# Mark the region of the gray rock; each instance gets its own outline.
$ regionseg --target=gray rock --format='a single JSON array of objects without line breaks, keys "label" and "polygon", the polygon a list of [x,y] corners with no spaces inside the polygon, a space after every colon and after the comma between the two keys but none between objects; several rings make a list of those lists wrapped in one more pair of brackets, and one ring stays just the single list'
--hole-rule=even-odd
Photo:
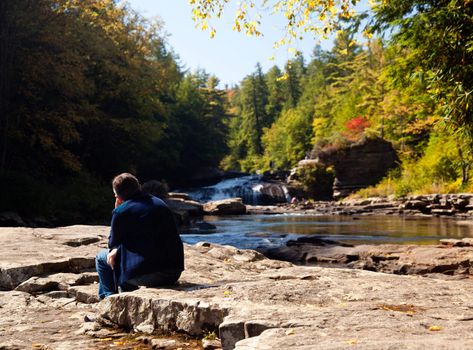
[{"label": "gray rock", "polygon": [[209,215],[240,215],[246,213],[246,207],[243,203],[241,198],[231,198],[222,200],[209,202],[204,204],[204,212]]},{"label": "gray rock", "polygon": [[450,216],[455,214],[456,212],[456,210],[454,209],[431,209],[431,211],[430,211],[432,215],[437,215]]},{"label": "gray rock", "polygon": [[428,204],[428,203],[423,200],[409,200],[400,206],[402,207],[400,208],[407,209],[422,210],[426,208]]},{"label": "gray rock", "polygon": [[[473,285],[468,280],[437,279],[439,272],[457,271],[460,276],[470,277],[470,263],[473,259],[471,247],[421,246],[368,246],[344,247],[332,245],[312,246],[314,256],[328,259],[338,255],[353,262],[363,261],[384,272],[429,274],[436,278],[377,273],[368,271],[312,266],[295,266],[288,262],[267,259],[257,252],[205,243],[193,246],[185,245],[186,267],[177,286],[162,288],[141,288],[137,291],[115,295],[96,304],[86,304],[76,301],[97,296],[97,284],[70,286],[65,294],[52,295],[50,291],[37,297],[22,291],[0,292],[0,347],[31,348],[31,340],[58,349],[94,348],[96,343],[85,334],[110,336],[110,331],[95,324],[82,328],[84,315],[99,312],[97,320],[108,326],[112,324],[146,333],[182,331],[200,337],[208,329],[218,329],[223,349],[350,349],[356,347],[364,349],[423,349],[427,346],[433,349],[469,349],[473,347],[471,328],[473,300]],[[41,265],[40,274],[31,276],[21,282],[38,277],[22,286],[45,286],[48,278],[60,284],[79,283],[80,278],[71,277],[68,264],[59,265],[65,271],[54,271],[56,276],[45,276],[43,271],[50,270],[49,265],[67,258],[92,257],[105,241],[84,246],[72,247],[63,244],[75,230],[78,237],[102,230],[97,227],[77,227],[34,231],[10,229],[11,236],[0,230],[0,248],[5,260],[0,263],[3,271]],[[23,247],[32,242],[44,249],[36,251],[16,249],[16,263],[9,249]],[[167,338],[160,346],[172,345]],[[83,276],[83,283],[92,281]],[[17,241],[15,246],[7,237]],[[304,246],[296,244],[293,249]]]},{"label": "gray rock", "polygon": [[440,273],[451,275],[467,275],[473,272],[473,251],[470,247],[472,243],[471,239],[458,240],[448,239],[442,240],[442,245],[419,246],[386,244],[382,245],[359,245],[354,247],[344,246],[333,241],[324,241],[330,244],[314,244],[311,239],[305,240],[303,236],[296,242],[287,241],[290,246],[268,249],[264,253],[269,257],[293,262],[313,265],[315,264],[323,266],[328,265],[342,266],[386,273],[407,274],[417,274],[422,275]]},{"label": "gray rock", "polygon": [[[344,349],[356,345],[369,349],[402,349],[411,344],[429,344],[435,348],[452,348],[467,349],[473,342],[469,323],[459,319],[465,319],[473,299],[473,286],[467,281],[444,281],[419,277],[382,274],[359,270],[331,269],[316,267],[286,266],[278,269],[264,268],[263,261],[234,264],[234,256],[238,251],[224,247],[212,246],[210,250],[201,250],[209,247],[186,247],[186,254],[198,261],[193,262],[202,268],[183,275],[180,286],[173,289],[144,289],[115,296],[101,303],[102,315],[121,325],[138,329],[141,324],[148,331],[184,331],[198,335],[206,327],[218,325],[223,349]],[[221,249],[226,260],[215,259],[207,254],[212,251]],[[217,273],[220,277],[211,285],[203,282],[215,278],[211,273]],[[185,285],[196,285],[201,284],[201,288],[186,290]],[[212,260],[212,267],[204,268]]]},{"label": "gray rock", "polygon": [[175,349],[177,344],[179,343],[175,340],[171,339],[152,339],[150,342],[154,350],[155,349],[164,349],[162,350],[169,349]]},{"label": "gray rock", "polygon": [[446,245],[458,247],[468,247],[473,246],[473,239],[471,238],[466,238],[462,239],[441,239],[440,242],[441,244]]},{"label": "gray rock", "polygon": [[203,339],[202,342],[202,346],[204,350],[217,350],[222,349],[222,345],[220,340],[216,339],[211,340],[205,339]]},{"label": "gray rock", "polygon": [[186,212],[191,216],[201,216],[203,213],[203,206],[201,203],[191,200],[187,200],[176,198],[169,198],[165,200],[166,203],[172,211],[176,211],[180,212],[184,211]]},{"label": "gray rock", "polygon": [[74,350],[78,348],[95,348],[96,342],[91,338],[82,334],[77,334],[77,330],[82,326],[82,321],[85,313],[93,311],[92,306],[86,305],[78,305],[72,300],[63,298],[59,299],[50,299],[44,295],[39,299],[27,293],[16,291],[9,291],[0,293],[0,349],[16,349],[12,345],[19,349],[37,349],[41,348],[46,349]]},{"label": "gray rock", "polygon": [[90,284],[98,281],[98,277],[96,273],[84,273],[80,274],[64,273],[56,273],[58,274],[53,274],[43,277],[32,277],[26,281],[23,282],[14,289],[32,294],[33,293],[53,291],[66,291],[71,286],[85,284]]},{"label": "gray rock", "polygon": [[86,304],[92,304],[96,303],[100,301],[98,297],[98,284],[90,284],[92,285],[76,286],[70,287],[67,291],[68,295],[74,297],[76,301]]},{"label": "gray rock", "polygon": [[169,192],[168,194],[168,198],[170,199],[174,199],[187,200],[192,201],[192,198],[186,193],[173,192]]},{"label": "gray rock", "polygon": [[[103,226],[82,226],[78,225],[55,229],[34,228],[0,228],[0,244],[2,255],[0,263],[0,288],[7,289],[13,289],[22,283],[35,276],[42,276],[60,272],[75,273],[91,271],[95,270],[95,256],[100,249],[106,246],[105,238],[108,234],[110,228]],[[71,246],[65,243],[77,239],[92,243],[76,246]]]},{"label": "gray rock", "polygon": [[363,188],[377,184],[387,173],[391,169],[397,167],[398,157],[390,142],[379,138],[361,140],[357,143],[338,149],[333,148],[316,152],[313,157],[318,159],[325,165],[333,165],[336,176],[333,186],[334,198],[338,198],[345,197],[351,193]]}]

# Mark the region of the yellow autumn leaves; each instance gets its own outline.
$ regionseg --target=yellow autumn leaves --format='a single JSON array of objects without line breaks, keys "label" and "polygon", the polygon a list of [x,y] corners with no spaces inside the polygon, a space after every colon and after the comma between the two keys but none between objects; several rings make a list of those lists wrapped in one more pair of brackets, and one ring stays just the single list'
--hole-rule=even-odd
[{"label": "yellow autumn leaves", "polygon": [[[281,15],[285,20],[285,26],[282,37],[275,42],[275,47],[290,45],[295,41],[301,39],[304,33],[311,33],[320,38],[324,39],[335,30],[338,19],[354,17],[354,7],[360,0],[279,0],[275,1],[263,0],[258,1],[252,0],[241,0],[236,2],[236,10],[234,14],[233,29],[251,36],[259,36],[264,35],[260,29],[262,13],[269,13],[273,15]],[[210,30],[210,37],[216,36],[216,30],[210,23],[212,19],[221,17],[226,6],[230,4],[231,0],[189,0],[192,10],[193,19],[201,30]]]}]

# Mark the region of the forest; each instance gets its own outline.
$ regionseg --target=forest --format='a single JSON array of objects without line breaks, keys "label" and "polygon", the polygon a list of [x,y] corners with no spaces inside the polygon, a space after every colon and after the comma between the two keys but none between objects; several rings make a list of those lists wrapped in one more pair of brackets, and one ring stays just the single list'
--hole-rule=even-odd
[{"label": "forest", "polygon": [[462,0],[439,0],[373,1],[372,11],[338,23],[333,49],[327,51],[315,46],[311,57],[296,56],[281,67],[275,66],[265,73],[255,61],[255,71],[243,78],[238,85],[220,89],[218,77],[204,71],[189,72],[166,41],[161,24],[146,19],[130,7],[113,0],[3,0],[0,8],[0,211],[16,211],[24,215],[62,218],[63,222],[93,221],[108,217],[113,199],[110,182],[115,173],[133,171],[141,180],[162,179],[174,185],[185,180],[186,175],[203,166],[256,173],[271,170],[288,170],[317,150],[343,147],[366,138],[380,137],[392,142],[399,156],[399,165],[377,187],[364,190],[359,195],[404,195],[412,193],[441,193],[473,191],[472,169],[473,125],[473,2]]}]

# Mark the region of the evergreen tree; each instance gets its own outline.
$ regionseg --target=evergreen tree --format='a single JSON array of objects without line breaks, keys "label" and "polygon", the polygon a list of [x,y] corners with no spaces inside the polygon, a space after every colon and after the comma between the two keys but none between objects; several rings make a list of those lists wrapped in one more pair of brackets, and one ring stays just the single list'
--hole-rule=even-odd
[{"label": "evergreen tree", "polygon": [[268,89],[268,102],[266,106],[266,113],[270,122],[271,123],[275,121],[278,117],[286,101],[286,98],[284,90],[284,84],[282,80],[283,75],[281,71],[278,66],[273,66],[266,74],[265,76]]}]

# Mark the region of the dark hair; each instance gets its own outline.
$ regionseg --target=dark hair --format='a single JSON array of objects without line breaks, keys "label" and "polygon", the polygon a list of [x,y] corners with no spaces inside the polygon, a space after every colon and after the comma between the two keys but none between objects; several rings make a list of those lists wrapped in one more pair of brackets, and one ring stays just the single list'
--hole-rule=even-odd
[{"label": "dark hair", "polygon": [[167,198],[168,196],[168,189],[169,191],[167,184],[163,181],[151,180],[144,183],[143,183],[141,188],[143,193],[151,194],[152,195],[161,198]]},{"label": "dark hair", "polygon": [[113,189],[116,195],[123,200],[127,200],[140,192],[141,188],[138,179],[133,175],[129,173],[123,173],[118,175],[113,179],[112,184]]}]

